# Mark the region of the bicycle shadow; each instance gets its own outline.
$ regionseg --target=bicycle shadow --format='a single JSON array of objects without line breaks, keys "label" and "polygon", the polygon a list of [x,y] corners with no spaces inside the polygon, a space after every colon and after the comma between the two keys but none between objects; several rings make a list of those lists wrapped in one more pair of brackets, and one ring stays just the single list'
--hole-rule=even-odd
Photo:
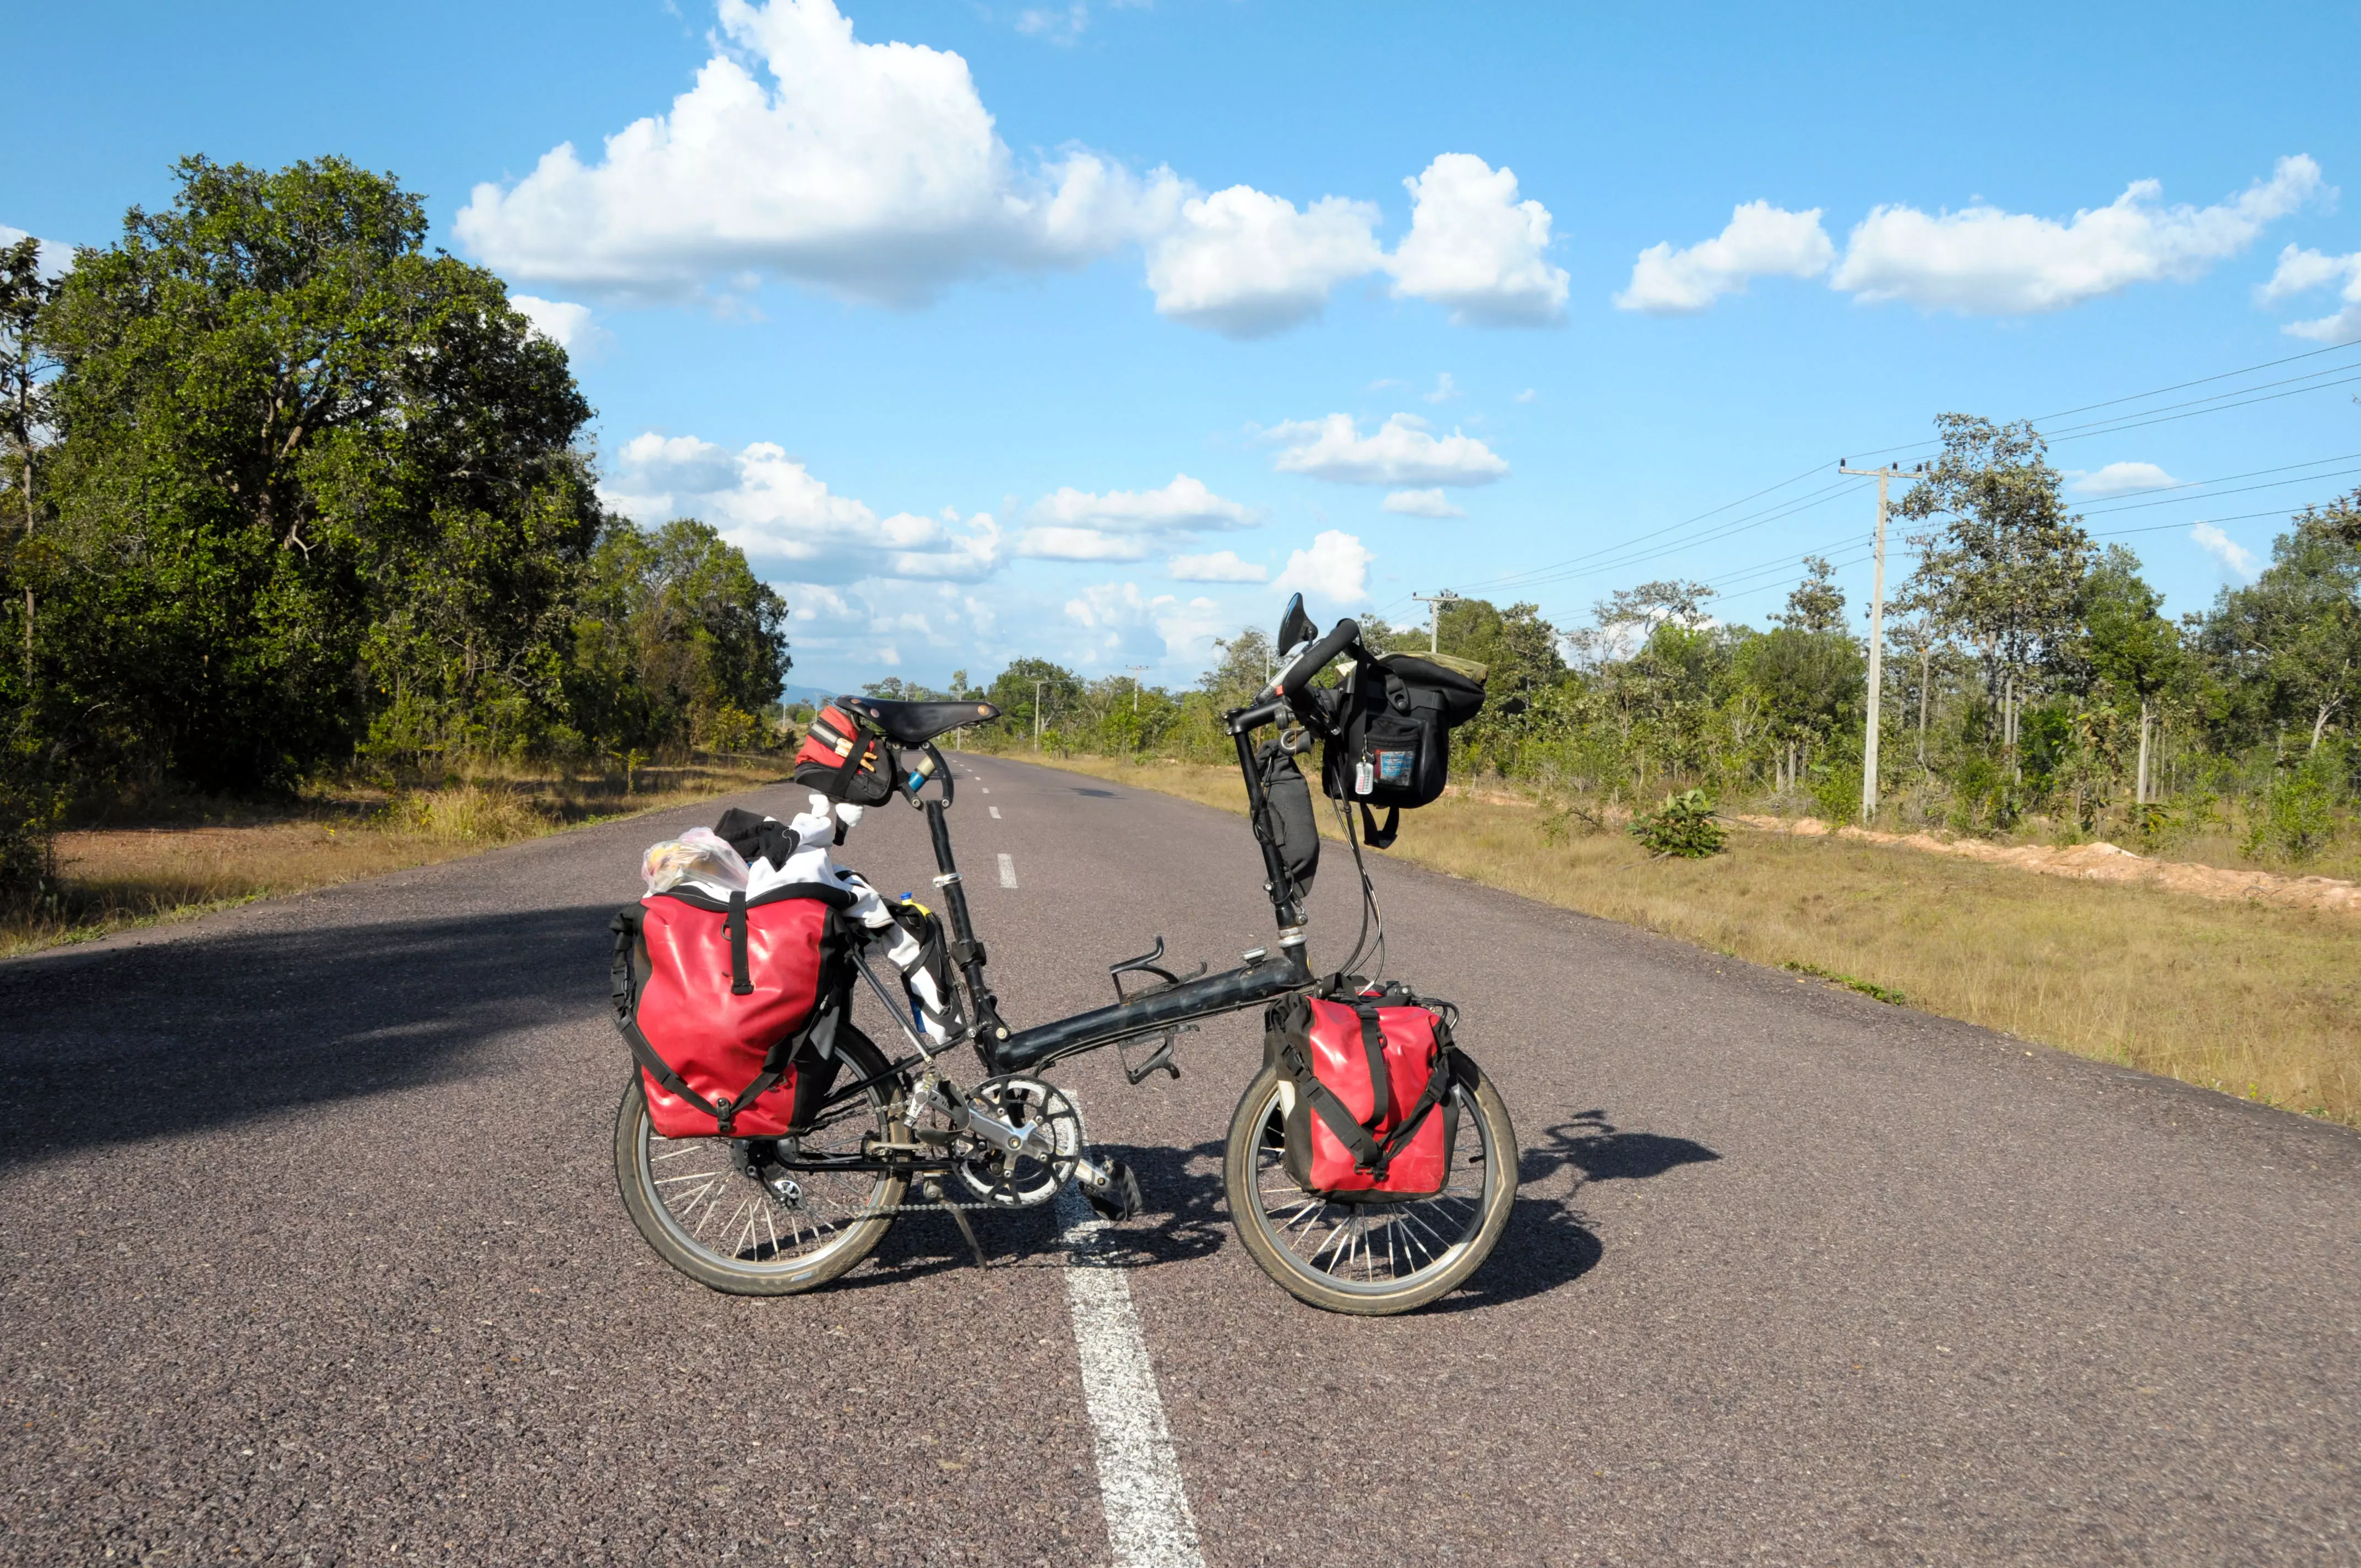
[{"label": "bicycle shadow", "polygon": [[[1499,1246],[1465,1286],[1426,1310],[1433,1314],[1471,1310],[1527,1299],[1574,1282],[1598,1264],[1604,1245],[1576,1203],[1584,1187],[1600,1181],[1649,1179],[1684,1165],[1720,1160],[1719,1153],[1693,1140],[1646,1132],[1626,1132],[1611,1124],[1603,1110],[1594,1108],[1548,1128],[1540,1146],[1527,1147],[1519,1157],[1519,1194]],[[1532,1190],[1564,1178],[1569,1184],[1562,1196],[1545,1196]]]},{"label": "bicycle shadow", "polygon": [[[1222,1140],[1211,1140],[1186,1149],[1111,1144],[1093,1146],[1093,1155],[1125,1160],[1138,1177],[1146,1204],[1141,1213],[1129,1221],[1107,1224],[1095,1234],[1105,1262],[1133,1270],[1200,1258],[1217,1251],[1228,1239],[1221,1175]],[[974,1256],[948,1212],[902,1215],[865,1264],[833,1288],[852,1289],[896,1283],[974,1266]],[[967,1213],[989,1267],[1065,1267],[1070,1250],[1055,1202],[1032,1209]]]}]

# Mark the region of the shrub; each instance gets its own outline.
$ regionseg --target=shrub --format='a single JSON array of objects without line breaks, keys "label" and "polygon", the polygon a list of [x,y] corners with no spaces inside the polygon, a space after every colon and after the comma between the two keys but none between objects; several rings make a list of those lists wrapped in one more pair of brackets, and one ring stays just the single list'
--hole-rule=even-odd
[{"label": "shrub", "polygon": [[1654,855],[1700,859],[1724,851],[1728,831],[1714,817],[1712,804],[1702,790],[1693,789],[1679,794],[1668,795],[1656,811],[1636,817],[1626,830]]}]

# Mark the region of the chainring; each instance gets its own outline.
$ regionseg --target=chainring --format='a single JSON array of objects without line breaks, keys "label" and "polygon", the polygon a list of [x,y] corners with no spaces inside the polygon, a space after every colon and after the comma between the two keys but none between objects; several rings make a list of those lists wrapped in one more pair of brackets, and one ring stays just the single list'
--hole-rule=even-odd
[{"label": "chainring", "polygon": [[1029,1208],[1049,1201],[1069,1182],[1086,1146],[1081,1114],[1073,1101],[1061,1090],[1036,1077],[1013,1075],[987,1080],[977,1087],[971,1098],[981,1109],[1023,1130],[1046,1123],[1053,1153],[1047,1157],[1029,1151],[1013,1156],[1002,1151],[987,1151],[961,1159],[954,1168],[960,1181],[974,1197],[999,1207]]}]

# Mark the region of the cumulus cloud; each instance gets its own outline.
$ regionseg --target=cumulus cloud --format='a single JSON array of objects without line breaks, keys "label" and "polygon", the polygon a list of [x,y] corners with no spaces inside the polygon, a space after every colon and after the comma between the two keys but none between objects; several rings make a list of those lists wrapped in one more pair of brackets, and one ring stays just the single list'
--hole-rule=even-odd
[{"label": "cumulus cloud", "polygon": [[1065,560],[1136,560],[1193,532],[1251,528],[1257,519],[1253,509],[1218,496],[1201,481],[1180,473],[1162,488],[1137,492],[1117,490],[1102,495],[1064,488],[1035,503],[1027,514],[1029,525],[1018,540],[1018,554]]},{"label": "cumulus cloud", "polygon": [[1724,294],[1744,291],[1749,279],[1760,276],[1810,278],[1824,273],[1835,259],[1835,247],[1820,224],[1821,208],[1792,213],[1759,200],[1735,206],[1731,220],[1718,236],[1680,250],[1664,241],[1639,253],[1629,287],[1613,297],[1618,309],[1657,314],[1690,313],[1705,310]]},{"label": "cumulus cloud", "polygon": [[2182,483],[2151,462],[2112,462],[2094,471],[2070,473],[2068,489],[2076,496],[2091,499],[2102,499],[2142,491],[2173,488]]},{"label": "cumulus cloud", "polygon": [[1412,226],[1389,260],[1395,296],[1421,298],[1450,307],[1454,323],[1495,325],[1545,325],[1562,319],[1568,291],[1568,273],[1545,260],[1553,224],[1550,213],[1538,201],[1519,201],[1518,180],[1506,166],[1495,171],[1482,159],[1469,154],[1446,152],[1404,183],[1412,199]]},{"label": "cumulus cloud", "polygon": [[1202,554],[1175,554],[1168,564],[1168,576],[1178,581],[1257,583],[1265,582],[1269,575],[1266,566],[1243,560],[1234,551],[1223,550]]},{"label": "cumulus cloud", "polygon": [[1381,502],[1381,509],[1387,512],[1436,519],[1458,518],[1466,515],[1463,510],[1449,503],[1441,488],[1398,490],[1388,494]]},{"label": "cumulus cloud", "polygon": [[1355,535],[1330,529],[1316,535],[1310,549],[1293,551],[1272,587],[1279,593],[1301,591],[1308,597],[1340,602],[1354,602],[1366,597],[1367,569],[1375,557]]},{"label": "cumulus cloud", "polygon": [[869,302],[920,303],[953,278],[994,264],[1035,268],[1079,263],[1164,223],[1181,192],[1168,171],[1139,180],[1119,166],[1082,151],[1025,171],[998,138],[961,56],[917,45],[862,43],[830,0],[719,0],[723,45],[666,114],[641,119],[606,139],[601,159],[586,163],[570,142],[555,148],[513,187],[480,183],[454,224],[457,237],[504,274],[596,292],[665,296],[691,294],[710,278],[769,272]]},{"label": "cumulus cloud", "polygon": [[[42,238],[38,243],[38,266],[45,278],[54,280],[71,269],[74,259],[74,250],[71,246]],[[27,231],[0,223],[0,247],[11,247],[31,236]]]},{"label": "cumulus cloud", "polygon": [[1532,403],[1537,400],[1539,395],[1536,389],[1528,388],[1516,395],[1514,401],[1521,404]]},{"label": "cumulus cloud", "polygon": [[623,445],[617,472],[599,489],[607,503],[646,526],[681,516],[697,516],[746,553],[757,568],[814,582],[842,582],[870,576],[971,580],[987,576],[1002,562],[1002,532],[989,514],[937,520],[903,512],[881,519],[864,502],[837,494],[774,443],[754,443],[737,452],[693,436],[666,437],[647,432]]},{"label": "cumulus cloud", "polygon": [[2244,581],[2251,582],[2257,575],[2258,563],[2252,553],[2230,539],[2222,530],[2213,524],[2200,522],[2191,529],[2191,538],[2228,573]]},{"label": "cumulus cloud", "polygon": [[2290,245],[2282,251],[2271,280],[2257,290],[2257,303],[2268,305],[2343,280],[2340,312],[2327,316],[2288,323],[2281,330],[2290,335],[2337,345],[2361,341],[2361,251],[2341,256],[2332,256]]},{"label": "cumulus cloud", "polygon": [[1086,630],[1097,633],[1103,648],[1111,651],[1125,644],[1127,633],[1148,628],[1162,641],[1167,656],[1176,658],[1225,629],[1228,621],[1214,600],[1201,596],[1184,601],[1173,595],[1145,596],[1135,582],[1091,586],[1064,605],[1066,616]]},{"label": "cumulus cloud", "polygon": [[1330,196],[1300,212],[1289,201],[1242,185],[1180,202],[1176,224],[1148,245],[1147,278],[1160,314],[1242,339],[1270,334],[1319,313],[1336,284],[1376,270],[1384,258],[1373,233],[1379,215],[1372,204]]},{"label": "cumulus cloud", "polygon": [[614,336],[596,321],[590,307],[576,302],[546,300],[525,294],[511,294],[509,305],[528,319],[534,332],[574,356],[597,358],[614,345]]},{"label": "cumulus cloud", "polygon": [[1980,314],[2032,314],[2070,307],[2141,282],[2191,280],[2251,243],[2266,225],[2290,213],[2323,192],[2321,170],[2310,157],[2280,158],[2272,175],[2235,198],[2205,208],[2161,205],[2161,182],[2137,180],[2107,207],[2080,211],[2067,223],[1981,205],[1936,216],[1902,205],[1878,206],[1854,229],[1831,284],[1870,302],[1902,300],[1925,307]]},{"label": "cumulus cloud", "polygon": [[1320,421],[1286,421],[1263,433],[1265,438],[1282,444],[1273,465],[1280,472],[1301,474],[1334,482],[1390,486],[1479,486],[1505,477],[1510,466],[1479,440],[1457,432],[1440,439],[1429,433],[1426,421],[1407,413],[1396,413],[1372,434],[1363,436],[1351,415],[1333,412]]},{"label": "cumulus cloud", "polygon": [[[1143,174],[1087,148],[1022,160],[1001,140],[961,56],[916,44],[863,42],[832,0],[719,0],[715,52],[666,112],[632,121],[588,158],[570,142],[551,148],[521,181],[477,185],[454,223],[458,240],[507,277],[595,299],[642,301],[741,294],[774,278],[864,302],[913,308],[964,276],[1075,267],[1129,246],[1141,248],[1157,310],[1174,320],[1242,338],[1274,333],[1316,315],[1341,283],[1390,271],[1396,295],[1437,301],[1463,323],[1530,325],[1562,316],[1567,274],[1545,261],[1552,218],[1538,202],[1519,200],[1515,175],[1467,154],[1444,154],[1411,181],[1411,230],[1390,257],[1378,240],[1376,205],[1332,194],[1302,205],[1244,184],[1209,193],[1162,166]],[[1081,4],[1020,11],[1019,29],[1069,43],[1089,18]]]}]

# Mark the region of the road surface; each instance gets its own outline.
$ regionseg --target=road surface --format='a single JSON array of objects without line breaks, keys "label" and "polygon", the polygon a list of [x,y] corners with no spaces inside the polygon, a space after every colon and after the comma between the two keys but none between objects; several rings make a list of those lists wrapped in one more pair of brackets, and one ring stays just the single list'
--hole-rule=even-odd
[{"label": "road surface", "polygon": [[[1206,1563],[2349,1563],[2361,1560],[2361,1136],[1776,974],[1693,948],[1389,863],[1378,869],[1394,971],[1464,1007],[1462,1038],[1501,1086],[1526,1148],[1512,1228],[1471,1287],[1417,1316],[1356,1321],[1301,1308],[1259,1274],[1224,1221],[1217,1152],[1235,1095],[1260,1058],[1257,1016],[1218,1022],[1182,1042],[1183,1079],[1128,1089],[1108,1061],[1062,1067],[1093,1136],[1140,1168],[1151,1212],[1094,1238],[1103,1271],[1077,1287],[1055,1211],[983,1218],[984,1271],[939,1215],[905,1219],[861,1270],[815,1296],[748,1300],[710,1294],[656,1262],[618,1205],[608,1150],[626,1058],[605,1012],[606,917],[631,894],[642,846],[719,811],[718,802],[0,966],[0,1562],[1096,1564],[1166,1481]],[[1164,935],[1174,955],[1224,964],[1271,937],[1256,855],[1239,819],[1160,795],[1003,760],[962,758],[955,829],[1001,995],[1020,1024],[1108,1000],[1104,966]],[[891,893],[927,885],[923,824],[900,806],[874,812],[843,853]],[[1349,863],[1333,845],[1315,902],[1314,961],[1340,958],[1352,928]],[[1162,1473],[1101,1476],[1100,1454],[1170,1454]],[[1124,1448],[1143,1405],[1170,1443]],[[1096,1339],[1119,1312],[1137,1362]]]}]

